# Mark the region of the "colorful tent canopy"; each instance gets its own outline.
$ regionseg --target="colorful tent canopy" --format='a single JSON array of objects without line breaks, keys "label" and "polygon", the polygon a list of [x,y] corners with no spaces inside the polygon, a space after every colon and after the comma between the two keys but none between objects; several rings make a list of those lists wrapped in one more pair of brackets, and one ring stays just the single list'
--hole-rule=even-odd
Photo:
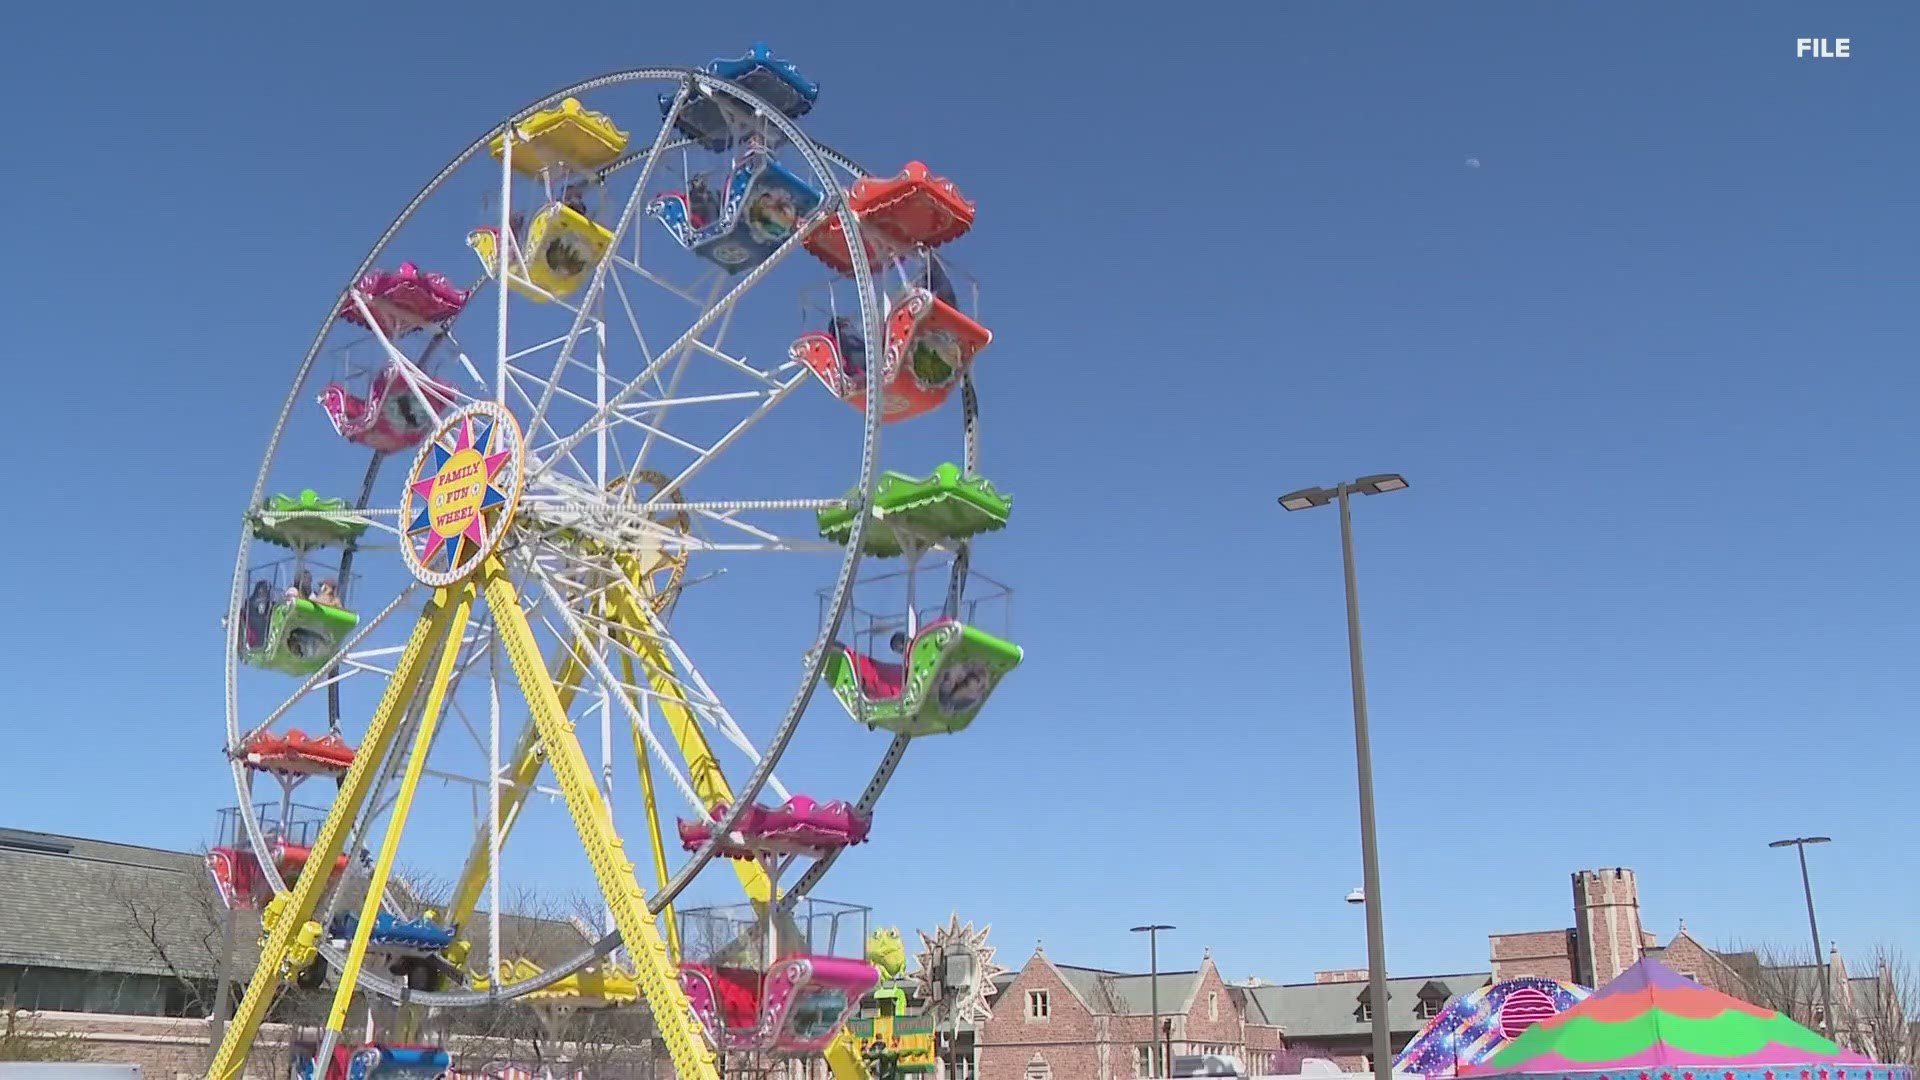
[{"label": "colorful tent canopy", "polygon": [[1709,989],[1646,958],[1582,1003],[1527,1030],[1484,1065],[1461,1071],[1474,1076],[1531,1077],[1608,1080],[1913,1080],[1906,1067],[1879,1065],[1838,1046],[1781,1014]]},{"label": "colorful tent canopy", "polygon": [[1469,1067],[1486,1064],[1504,1046],[1534,1024],[1571,1008],[1592,995],[1590,989],[1547,978],[1525,977],[1485,985],[1452,1001],[1417,1034],[1394,1061],[1393,1071],[1433,1077],[1449,1077]]}]

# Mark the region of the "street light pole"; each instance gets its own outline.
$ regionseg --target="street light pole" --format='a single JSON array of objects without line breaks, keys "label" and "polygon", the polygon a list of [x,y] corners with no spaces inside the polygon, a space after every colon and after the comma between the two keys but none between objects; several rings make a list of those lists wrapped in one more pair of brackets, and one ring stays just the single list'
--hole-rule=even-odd
[{"label": "street light pole", "polygon": [[1130,928],[1130,932],[1148,933],[1150,945],[1150,1006],[1153,1014],[1150,1029],[1150,1045],[1154,1048],[1150,1054],[1149,1076],[1157,1076],[1166,1070],[1170,1053],[1170,1029],[1163,1035],[1160,1025],[1160,1014],[1158,994],[1157,932],[1174,930],[1173,926],[1166,924],[1150,924]]},{"label": "street light pole", "polygon": [[1821,986],[1823,1011],[1822,1029],[1829,1039],[1835,1039],[1836,1030],[1831,991],[1831,972],[1823,958],[1805,850],[1806,845],[1830,843],[1831,837],[1815,836],[1781,840],[1770,843],[1771,848],[1793,847],[1797,848],[1813,948],[1813,965]]},{"label": "street light pole", "polygon": [[1363,882],[1368,956],[1373,1070],[1376,1080],[1392,1080],[1392,1055],[1381,892],[1372,763],[1358,608],[1357,585],[1349,499],[1354,493],[1370,495],[1407,489],[1407,481],[1398,474],[1377,474],[1338,484],[1332,492],[1322,488],[1305,489],[1280,497],[1281,507],[1293,512],[1337,501],[1339,511],[1347,619],[1363,873]]}]

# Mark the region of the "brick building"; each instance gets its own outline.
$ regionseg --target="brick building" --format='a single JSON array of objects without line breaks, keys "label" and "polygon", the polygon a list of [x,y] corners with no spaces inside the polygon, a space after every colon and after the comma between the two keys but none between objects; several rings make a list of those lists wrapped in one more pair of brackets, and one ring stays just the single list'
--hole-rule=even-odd
[{"label": "brick building", "polygon": [[1682,923],[1665,945],[1642,925],[1637,881],[1631,869],[1608,868],[1572,874],[1573,927],[1489,935],[1489,953],[1494,981],[1526,976],[1561,979],[1598,989],[1644,957],[1653,957],[1683,975],[1709,987],[1781,1011],[1815,1030],[1825,1030],[1823,979],[1838,1015],[1832,1027],[1841,1041],[1858,1049],[1873,1051],[1870,1029],[1900,1025],[1886,1013],[1899,1011],[1892,974],[1882,963],[1872,975],[1851,976],[1837,947],[1831,947],[1824,964],[1786,962],[1748,950],[1716,950],[1700,942]]},{"label": "brick building", "polygon": [[[1279,1029],[1292,1059],[1311,1057],[1330,1059],[1348,1071],[1363,1072],[1371,1069],[1373,1007],[1366,969],[1317,972],[1313,982],[1274,985],[1255,983],[1243,988],[1261,1022]],[[1485,971],[1387,979],[1387,1007],[1391,1047],[1397,1053],[1456,997],[1478,990],[1492,981]]]},{"label": "brick building", "polygon": [[[994,998],[994,1016],[975,1033],[979,1077],[997,1080],[1115,1080],[1147,1076],[1157,1062],[1153,1018],[1154,979],[1152,975],[1056,964],[1038,947],[1029,960]],[[1198,969],[1158,973],[1159,1013],[1171,1026],[1172,1054],[1223,1053],[1256,1064],[1282,1048],[1281,1032],[1251,1002],[1249,990],[1227,985],[1209,954],[1204,954]]]},{"label": "brick building", "polygon": [[1636,879],[1633,870],[1623,868],[1578,871],[1572,875],[1572,928],[1489,934],[1489,955],[1494,981],[1523,977],[1553,978],[1599,989],[1658,945],[1655,936],[1642,928]]}]

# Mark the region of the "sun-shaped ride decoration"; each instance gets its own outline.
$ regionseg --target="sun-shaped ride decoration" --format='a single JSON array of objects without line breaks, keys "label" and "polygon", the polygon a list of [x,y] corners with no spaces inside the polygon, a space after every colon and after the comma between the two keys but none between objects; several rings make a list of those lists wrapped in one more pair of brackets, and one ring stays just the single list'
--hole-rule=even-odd
[{"label": "sun-shaped ride decoration", "polygon": [[934,1008],[942,1018],[958,1023],[983,1024],[993,1013],[986,1000],[995,978],[1007,970],[994,963],[994,947],[987,942],[991,924],[976,929],[971,922],[961,925],[956,912],[950,915],[949,923],[933,932],[918,931],[922,947],[915,959],[917,990],[924,999],[934,1003]]},{"label": "sun-shaped ride decoration", "polygon": [[447,418],[434,437],[424,443],[412,469],[402,509],[408,541],[401,550],[412,574],[428,585],[445,586],[466,578],[496,549],[518,501],[522,479],[523,447],[521,432],[513,415],[493,402],[479,402]]}]

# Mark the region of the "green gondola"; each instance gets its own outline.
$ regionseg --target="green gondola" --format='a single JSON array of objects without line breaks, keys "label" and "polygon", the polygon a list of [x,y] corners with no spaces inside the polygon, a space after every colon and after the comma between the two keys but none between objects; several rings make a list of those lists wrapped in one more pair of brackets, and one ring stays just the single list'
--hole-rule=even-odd
[{"label": "green gondola", "polygon": [[253,600],[244,614],[238,651],[243,662],[259,668],[300,676],[307,676],[326,667],[358,625],[358,614],[344,609],[320,604],[305,598],[272,600],[269,614],[262,615]]},{"label": "green gondola", "polygon": [[[874,500],[874,518],[864,534],[863,555],[891,557],[903,554],[903,542],[897,528],[925,541],[951,543],[1005,527],[1010,512],[1012,497],[1000,494],[985,477],[963,475],[960,466],[945,462],[926,478],[891,471],[884,472],[877,482]],[[850,497],[847,504],[816,511],[819,534],[827,540],[845,544],[859,515],[858,495]]]},{"label": "green gondola", "polygon": [[1020,664],[1024,653],[1019,646],[956,621],[943,619],[922,627],[905,650],[904,664],[878,660],[844,645],[837,645],[829,656],[823,677],[854,719],[869,726],[908,736],[958,732],[970,725],[1005,674]]},{"label": "green gondola", "polygon": [[353,513],[344,499],[322,498],[312,489],[306,489],[296,496],[277,494],[271,496],[252,515],[254,535],[264,541],[299,552],[311,549],[344,545],[359,538],[369,526],[369,522]]}]

